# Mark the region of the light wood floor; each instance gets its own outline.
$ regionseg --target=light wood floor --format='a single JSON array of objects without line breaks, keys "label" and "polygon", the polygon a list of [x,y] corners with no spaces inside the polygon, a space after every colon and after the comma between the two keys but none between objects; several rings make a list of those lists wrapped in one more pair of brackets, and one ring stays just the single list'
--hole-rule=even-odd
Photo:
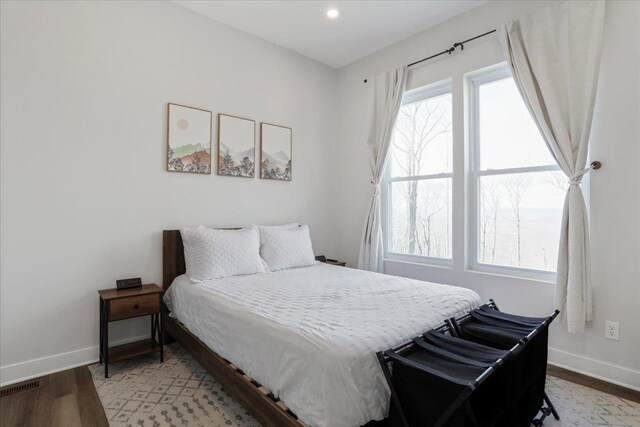
[{"label": "light wood floor", "polygon": [[[89,371],[86,366],[56,373],[36,379],[40,384],[39,388],[20,392],[0,398],[0,424],[4,427],[22,426],[29,427],[51,426],[56,427],[108,427],[108,422]],[[568,371],[557,367],[549,366],[547,371],[550,375],[583,385],[636,402],[640,402],[640,393],[618,386]],[[18,386],[22,383],[0,388],[0,392],[12,387]]]},{"label": "light wood floor", "polygon": [[606,393],[628,400],[638,403],[640,403],[640,392],[591,377],[551,365],[548,365],[547,372],[550,375]]},{"label": "light wood floor", "polygon": [[[4,427],[16,426],[89,427],[108,427],[107,419],[93,383],[89,370],[85,366],[45,376],[37,379],[41,383],[39,388],[16,393],[0,398],[0,424]],[[3,390],[23,384],[19,383],[0,389]],[[34,380],[24,382],[28,383]]]}]

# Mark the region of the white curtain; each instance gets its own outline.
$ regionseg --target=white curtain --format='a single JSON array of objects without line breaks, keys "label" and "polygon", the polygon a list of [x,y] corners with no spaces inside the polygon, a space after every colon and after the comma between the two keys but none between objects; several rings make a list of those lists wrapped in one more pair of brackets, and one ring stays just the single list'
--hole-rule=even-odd
[{"label": "white curtain", "polygon": [[381,272],[383,268],[382,255],[381,211],[380,200],[380,183],[384,169],[395,124],[401,104],[407,78],[407,67],[404,66],[368,79],[367,87],[369,98],[369,132],[367,143],[369,150],[369,155],[371,175],[371,200],[364,227],[361,240],[358,268],[373,271]]},{"label": "white curtain", "polygon": [[555,303],[567,325],[567,330],[572,333],[584,332],[585,323],[592,319],[592,313],[588,219],[582,191],[580,185],[582,177],[590,169],[585,167],[600,63],[605,4],[600,1],[586,2],[568,1],[551,7],[531,16],[507,23],[498,29],[499,38],[518,88],[558,165],[571,181],[564,204],[558,260]]}]

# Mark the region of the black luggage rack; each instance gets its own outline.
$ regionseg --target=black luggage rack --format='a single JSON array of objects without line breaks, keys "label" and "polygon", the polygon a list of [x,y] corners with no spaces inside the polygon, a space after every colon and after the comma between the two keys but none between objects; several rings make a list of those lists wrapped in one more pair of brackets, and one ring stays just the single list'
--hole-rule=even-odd
[{"label": "black luggage rack", "polygon": [[544,389],[546,374],[548,327],[558,314],[558,310],[546,318],[533,318],[501,313],[492,299],[486,304],[460,317],[448,319],[439,326],[415,338],[388,350],[376,353],[391,392],[390,425],[395,426],[480,426],[511,427],[535,425],[542,426],[545,418],[551,414],[559,421],[559,416]]}]

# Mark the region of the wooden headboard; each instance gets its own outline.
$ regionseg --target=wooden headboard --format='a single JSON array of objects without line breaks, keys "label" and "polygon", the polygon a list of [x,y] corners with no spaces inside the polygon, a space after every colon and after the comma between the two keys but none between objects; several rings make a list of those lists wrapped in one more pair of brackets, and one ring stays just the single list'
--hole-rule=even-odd
[{"label": "wooden headboard", "polygon": [[168,288],[176,277],[186,272],[182,238],[179,230],[163,230],[163,270],[162,281],[163,289],[167,290]]}]

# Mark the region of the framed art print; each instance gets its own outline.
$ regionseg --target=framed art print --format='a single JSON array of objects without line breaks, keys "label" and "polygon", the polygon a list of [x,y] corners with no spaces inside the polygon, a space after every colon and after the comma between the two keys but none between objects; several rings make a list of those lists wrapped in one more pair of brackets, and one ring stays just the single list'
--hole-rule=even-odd
[{"label": "framed art print", "polygon": [[291,181],[292,177],[292,132],[291,128],[261,122],[261,178],[266,179]]},{"label": "framed art print", "polygon": [[223,114],[218,114],[218,175],[245,177],[251,178],[255,177],[255,121],[239,117]]},{"label": "framed art print", "polygon": [[167,170],[173,172],[181,172],[207,174],[211,174],[211,135],[212,113],[206,110],[169,103],[168,108],[167,162]]}]

